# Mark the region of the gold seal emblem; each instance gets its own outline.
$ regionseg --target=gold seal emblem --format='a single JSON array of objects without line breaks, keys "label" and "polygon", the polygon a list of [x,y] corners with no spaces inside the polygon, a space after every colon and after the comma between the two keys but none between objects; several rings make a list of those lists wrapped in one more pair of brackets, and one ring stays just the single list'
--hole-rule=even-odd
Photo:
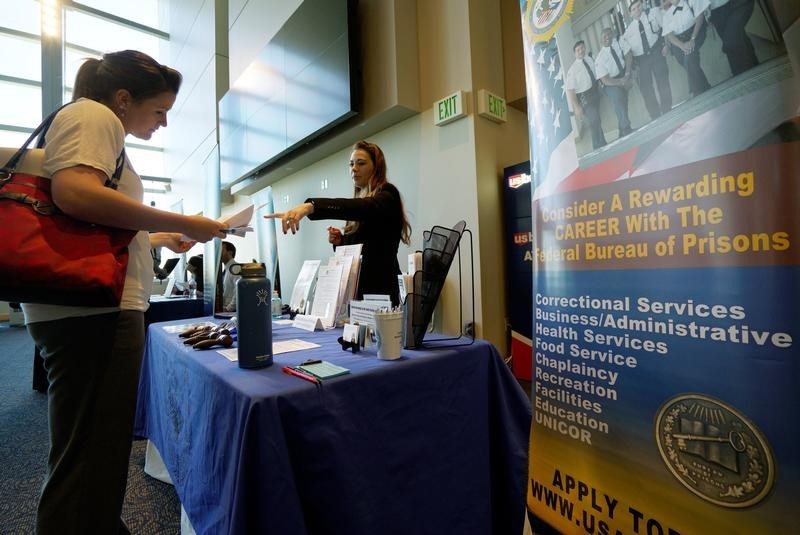
[{"label": "gold seal emblem", "polygon": [[528,36],[531,42],[547,41],[552,38],[558,28],[563,22],[567,20],[569,14],[572,13],[574,0],[527,0],[523,21],[523,25]]},{"label": "gold seal emblem", "polygon": [[663,461],[675,477],[688,489],[705,500],[724,507],[741,508],[752,506],[761,501],[770,491],[774,482],[775,464],[771,448],[763,435],[757,427],[736,409],[719,400],[701,394],[684,394],[668,400],[658,411],[655,424],[655,438]]}]

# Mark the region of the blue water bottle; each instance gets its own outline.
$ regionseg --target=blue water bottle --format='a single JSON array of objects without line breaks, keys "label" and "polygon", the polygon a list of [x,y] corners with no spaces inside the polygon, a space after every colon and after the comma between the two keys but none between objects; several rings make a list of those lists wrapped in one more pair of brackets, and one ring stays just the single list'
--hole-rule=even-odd
[{"label": "blue water bottle", "polygon": [[273,365],[272,338],[271,298],[270,282],[266,277],[266,266],[262,263],[250,263],[231,265],[231,273],[242,275],[236,282],[237,312],[238,364],[242,368],[261,368]]}]

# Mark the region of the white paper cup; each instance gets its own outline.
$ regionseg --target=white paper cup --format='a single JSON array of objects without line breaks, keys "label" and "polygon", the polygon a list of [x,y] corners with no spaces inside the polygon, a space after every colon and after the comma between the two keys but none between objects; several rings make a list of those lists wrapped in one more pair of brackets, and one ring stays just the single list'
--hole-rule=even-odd
[{"label": "white paper cup", "polygon": [[399,312],[376,312],[375,316],[377,343],[377,355],[379,359],[386,360],[394,360],[400,358],[402,349],[403,321],[403,311]]}]

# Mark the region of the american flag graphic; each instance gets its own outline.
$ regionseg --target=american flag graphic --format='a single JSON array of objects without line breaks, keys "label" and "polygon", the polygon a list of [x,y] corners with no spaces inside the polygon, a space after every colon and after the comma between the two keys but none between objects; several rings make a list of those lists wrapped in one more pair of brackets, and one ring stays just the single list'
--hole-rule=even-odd
[{"label": "american flag graphic", "polygon": [[548,41],[529,45],[525,60],[528,73],[529,125],[529,134],[532,141],[532,179],[535,189],[548,184],[555,184],[571,173],[577,166],[577,158],[564,81],[565,73],[561,63],[555,38]]}]

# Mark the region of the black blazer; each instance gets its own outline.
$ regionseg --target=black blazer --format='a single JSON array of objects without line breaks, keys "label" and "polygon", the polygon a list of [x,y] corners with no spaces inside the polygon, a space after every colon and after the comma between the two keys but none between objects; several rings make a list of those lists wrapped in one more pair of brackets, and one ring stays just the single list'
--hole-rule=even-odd
[{"label": "black blazer", "polygon": [[399,291],[397,275],[401,273],[397,257],[402,232],[403,220],[402,206],[399,192],[395,186],[386,182],[372,197],[362,198],[310,198],[305,201],[314,203],[314,213],[307,217],[312,220],[336,219],[360,222],[355,232],[343,235],[343,245],[362,243],[362,261],[357,292],[357,298],[362,298],[364,294],[388,294],[394,306],[399,305]]}]

